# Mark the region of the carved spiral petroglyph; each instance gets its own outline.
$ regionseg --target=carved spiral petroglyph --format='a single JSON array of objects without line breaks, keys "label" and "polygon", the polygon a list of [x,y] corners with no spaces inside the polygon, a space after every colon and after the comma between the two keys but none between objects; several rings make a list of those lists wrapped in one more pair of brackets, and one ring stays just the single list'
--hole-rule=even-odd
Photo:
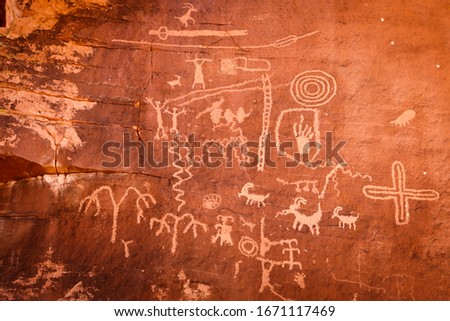
[{"label": "carved spiral petroglyph", "polygon": [[317,70],[312,70],[310,71],[306,71],[299,74],[292,80],[290,90],[291,94],[295,101],[301,105],[308,107],[316,107],[324,105],[330,101],[336,94],[336,90],[337,88],[335,79],[329,74],[323,71]]}]

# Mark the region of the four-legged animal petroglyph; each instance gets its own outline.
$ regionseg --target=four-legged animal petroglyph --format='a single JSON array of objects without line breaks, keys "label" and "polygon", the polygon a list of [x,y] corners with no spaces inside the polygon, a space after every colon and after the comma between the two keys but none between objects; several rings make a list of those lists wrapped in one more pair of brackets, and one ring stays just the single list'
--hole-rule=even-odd
[{"label": "four-legged animal petroglyph", "polygon": [[250,204],[251,206],[255,202],[257,203],[258,207],[262,206],[266,206],[265,205],[264,201],[268,198],[270,194],[269,193],[265,195],[255,194],[251,193],[250,190],[254,188],[254,184],[252,183],[246,183],[242,188],[240,193],[238,193],[238,197],[244,197],[248,200],[246,200],[246,205]]},{"label": "four-legged animal petroglyph", "polygon": [[181,86],[181,76],[177,75],[175,75],[177,79],[169,81],[166,82],[168,83],[172,90],[173,88],[174,90],[175,86]]},{"label": "four-legged animal petroglyph", "polygon": [[[356,231],[356,222],[359,218],[359,214],[353,215],[347,216],[349,215],[342,215],[338,214],[344,209],[340,206],[338,206],[334,209],[333,213],[332,218],[338,218],[339,220],[339,227],[345,229],[346,224],[351,230],[352,228]],[[356,213],[352,211],[350,214]]]},{"label": "four-legged animal petroglyph", "polygon": [[286,215],[291,214],[295,216],[295,219],[293,225],[293,229],[301,230],[305,224],[309,229],[313,235],[319,235],[319,223],[322,217],[322,213],[320,201],[318,204],[318,207],[316,212],[310,216],[302,214],[298,211],[301,205],[305,205],[307,202],[303,197],[297,197],[294,201],[294,203],[290,205],[289,209],[282,210],[282,211],[277,213],[276,218],[280,215]]},{"label": "four-legged animal petroglyph", "polygon": [[178,19],[183,27],[187,27],[190,21],[193,23],[191,24],[195,24],[195,19],[191,16],[193,12],[197,12],[197,10],[193,5],[189,3],[185,3],[183,6],[184,9],[187,9],[186,13],[183,15],[179,17],[174,17],[177,19]]},{"label": "four-legged animal petroglyph", "polygon": [[414,110],[406,110],[397,118],[389,123],[402,127],[408,125],[411,120],[415,118],[416,114]]}]

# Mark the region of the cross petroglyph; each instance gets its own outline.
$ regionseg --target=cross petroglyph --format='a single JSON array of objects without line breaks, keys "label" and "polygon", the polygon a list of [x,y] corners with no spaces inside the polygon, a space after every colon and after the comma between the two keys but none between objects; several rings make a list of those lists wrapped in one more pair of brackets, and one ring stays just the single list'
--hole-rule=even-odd
[{"label": "cross petroglyph", "polygon": [[364,186],[363,191],[364,195],[369,198],[379,200],[383,200],[390,199],[394,200],[396,209],[395,210],[396,225],[403,225],[408,224],[410,219],[409,204],[409,200],[426,200],[431,201],[439,199],[439,193],[433,190],[428,190],[406,189],[406,180],[404,166],[400,161],[395,161],[392,165],[392,175],[393,187],[378,186],[372,185]]}]

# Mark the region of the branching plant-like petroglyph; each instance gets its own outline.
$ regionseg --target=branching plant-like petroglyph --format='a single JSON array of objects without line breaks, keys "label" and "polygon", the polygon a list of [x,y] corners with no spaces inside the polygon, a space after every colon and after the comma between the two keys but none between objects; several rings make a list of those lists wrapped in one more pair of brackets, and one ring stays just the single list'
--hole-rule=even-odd
[{"label": "branching plant-like petroglyph", "polygon": [[197,229],[200,227],[205,233],[207,230],[207,225],[196,220],[192,214],[188,213],[178,216],[174,214],[170,213],[166,213],[161,219],[153,218],[150,219],[150,229],[154,228],[155,223],[159,223],[159,227],[156,233],[157,236],[161,234],[165,229],[167,233],[172,234],[171,245],[170,251],[173,255],[176,251],[178,246],[179,223],[184,221],[186,223],[185,227],[181,233],[185,234],[190,230],[192,230],[193,238],[197,238]]},{"label": "branching plant-like petroglyph", "polygon": [[112,188],[108,186],[101,186],[95,190],[92,194],[83,199],[80,204],[78,211],[86,213],[89,209],[92,204],[95,205],[96,211],[93,216],[100,214],[101,208],[99,197],[99,194],[103,191],[107,192],[111,200],[113,207],[113,220],[111,236],[111,243],[115,243],[116,239],[117,230],[118,222],[118,217],[121,205],[127,197],[132,190],[138,195],[135,204],[137,211],[137,219],[136,217],[137,224],[140,224],[141,220],[145,220],[143,213],[143,209],[141,205],[141,201],[145,205],[146,209],[150,207],[150,202],[155,205],[156,201],[152,195],[148,193],[142,193],[137,189],[133,187],[128,187],[121,199],[117,202],[113,192]]}]

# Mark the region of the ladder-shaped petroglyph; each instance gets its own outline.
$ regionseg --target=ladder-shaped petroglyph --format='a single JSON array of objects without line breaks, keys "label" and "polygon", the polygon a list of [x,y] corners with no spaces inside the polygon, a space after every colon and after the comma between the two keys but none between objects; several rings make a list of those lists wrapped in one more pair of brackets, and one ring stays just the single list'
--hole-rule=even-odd
[{"label": "ladder-shaped petroglyph", "polygon": [[145,205],[146,209],[150,207],[150,201],[153,205],[157,204],[154,198],[150,193],[142,193],[134,187],[128,187],[123,195],[118,202],[117,202],[111,187],[106,185],[98,188],[92,193],[81,201],[78,212],[82,212],[87,213],[91,205],[95,205],[96,211],[93,216],[97,216],[100,212],[101,208],[99,197],[99,194],[103,191],[107,192],[111,200],[113,207],[113,218],[111,238],[111,243],[115,243],[116,239],[117,230],[118,222],[118,217],[121,205],[127,197],[131,191],[135,192],[138,196],[136,200],[135,205],[137,209],[137,219],[136,217],[137,224],[141,224],[141,220],[145,220],[143,213],[144,211],[141,205],[141,201]]},{"label": "ladder-shaped petroglyph", "polygon": [[302,197],[298,197],[294,199],[294,203],[290,205],[288,209],[285,209],[277,213],[276,218],[280,215],[286,216],[291,214],[294,215],[295,219],[292,227],[300,232],[304,225],[306,225],[313,235],[320,235],[319,228],[319,222],[321,221],[322,215],[321,205],[319,201],[318,207],[316,212],[309,216],[303,214],[299,212],[301,205],[307,204],[307,200]]},{"label": "ladder-shaped petroglyph", "polygon": [[266,139],[269,133],[270,119],[271,111],[273,106],[272,89],[270,79],[267,74],[263,74],[261,79],[263,86],[263,102],[264,106],[263,111],[262,126],[262,130],[259,138],[258,155],[258,160],[257,171],[260,172],[264,171],[265,157],[266,157],[265,152],[266,148],[265,147]]},{"label": "ladder-shaped petroglyph", "polygon": [[155,224],[155,223],[159,223],[159,227],[155,235],[159,236],[165,229],[167,233],[172,234],[170,253],[174,254],[178,246],[179,223],[183,221],[188,222],[183,230],[183,234],[185,234],[192,229],[193,237],[197,239],[197,230],[199,226],[205,233],[207,230],[207,225],[196,220],[192,214],[188,213],[178,216],[174,214],[170,213],[166,213],[161,219],[153,218],[150,219],[150,229],[152,230]]},{"label": "ladder-shaped petroglyph", "polygon": [[168,139],[168,137],[165,131],[162,115],[162,113],[165,109],[166,101],[161,105],[161,101],[153,101],[153,98],[147,98],[146,97],[145,102],[150,104],[156,112],[157,125],[157,129],[156,134],[153,138],[157,140],[164,139]]},{"label": "ladder-shaped petroglyph", "polygon": [[217,208],[220,206],[222,199],[220,195],[212,193],[213,194],[207,194],[203,196],[202,201],[202,205],[204,209],[208,209],[212,210]]},{"label": "ladder-shaped petroglyph", "polygon": [[236,57],[230,60],[229,58],[221,60],[221,73],[228,75],[238,75],[238,70],[248,72],[266,72],[271,70],[271,64],[269,60],[263,59],[259,59],[243,57]]},{"label": "ladder-shaped petroglyph", "polygon": [[[261,293],[267,290],[277,297],[283,300],[289,300],[277,291],[271,280],[271,274],[274,268],[275,267],[286,268],[290,271],[302,269],[302,264],[296,258],[300,253],[300,249],[296,247],[298,243],[297,239],[284,239],[277,241],[273,241],[265,236],[265,217],[262,217],[260,221],[261,230],[260,231],[260,245],[255,240],[247,236],[243,236],[240,240],[238,246],[239,251],[245,256],[249,258],[253,258],[261,264],[261,283],[258,291]],[[271,248],[276,246],[281,247],[281,254],[286,255],[287,253],[287,260],[277,260],[266,257]],[[299,272],[297,273],[293,280],[298,279]],[[236,269],[235,271],[235,276],[237,276]]]},{"label": "ladder-shaped petroglyph", "polygon": [[[342,215],[338,214],[344,209],[340,206],[337,206],[333,211],[332,218],[338,218],[339,220],[339,227],[345,229],[346,225],[347,226],[351,229],[356,230],[356,222],[359,218],[359,214],[354,212],[355,211],[350,212],[350,215]],[[356,215],[353,214],[355,213]]]},{"label": "ladder-shaped petroglyph", "polygon": [[277,179],[278,182],[284,185],[294,185],[296,186],[295,191],[298,193],[307,192],[311,192],[315,194],[319,194],[318,185],[318,180],[300,180],[293,182],[288,182],[282,179],[278,178]]},{"label": "ladder-shaped petroglyph", "polygon": [[231,216],[225,216],[219,215],[218,214],[217,219],[220,223],[219,223],[215,225],[215,229],[217,230],[217,235],[213,236],[211,240],[213,244],[220,240],[220,244],[221,246],[228,245],[233,245],[233,241],[231,235],[232,229],[232,225],[230,225],[234,223],[234,218]]},{"label": "ladder-shaped petroglyph", "polygon": [[406,110],[398,117],[393,121],[390,122],[390,124],[394,124],[393,125],[402,127],[407,125],[409,124],[411,120],[415,118],[416,114],[414,110]]},{"label": "ladder-shaped petroglyph", "polygon": [[363,192],[366,197],[376,200],[394,200],[395,206],[395,220],[397,225],[404,225],[409,223],[410,219],[410,211],[409,200],[419,200],[433,201],[439,199],[439,193],[433,190],[424,190],[410,189],[406,188],[406,176],[403,164],[399,161],[394,161],[391,168],[391,173],[393,185],[392,187],[369,185],[363,186]]},{"label": "ladder-shaped petroglyph", "polygon": [[134,242],[134,240],[127,241],[121,240],[122,243],[124,247],[124,254],[125,258],[128,258],[130,256],[129,245],[130,244]]},{"label": "ladder-shaped petroglyph", "polygon": [[253,205],[253,203],[257,203],[257,207],[265,206],[265,201],[270,195],[270,193],[264,195],[260,194],[255,194],[249,191],[252,189],[254,189],[255,185],[253,183],[249,182],[244,185],[241,190],[238,194],[238,197],[245,197],[246,199],[246,205]]},{"label": "ladder-shaped petroglyph", "polygon": [[166,109],[165,108],[164,113],[166,113],[172,116],[172,126],[170,129],[170,133],[173,135],[179,135],[178,126],[178,116],[181,115],[186,115],[187,112],[186,109],[178,110],[178,108],[174,107],[171,112]]},{"label": "ladder-shaped petroglyph", "polygon": [[333,182],[333,188],[336,192],[338,197],[340,195],[340,191],[338,188],[337,174],[340,172],[343,174],[348,176],[354,179],[359,177],[360,178],[364,180],[365,179],[372,181],[372,177],[369,175],[364,175],[358,172],[353,173],[352,171],[348,169],[344,169],[343,165],[338,164],[327,174],[325,179],[325,183],[318,197],[320,199],[324,199],[330,182]]},{"label": "ladder-shaped petroglyph", "polygon": [[167,80],[167,84],[171,87],[172,91],[175,87],[176,86],[180,86],[181,88],[181,76],[179,75],[175,75],[176,79],[168,81]]},{"label": "ladder-shaped petroglyph", "polygon": [[187,27],[190,21],[193,23],[191,24],[195,24],[195,19],[191,17],[193,12],[197,12],[197,9],[190,3],[185,3],[183,6],[184,9],[188,9],[187,10],[183,15],[179,17],[174,17],[177,19],[178,19],[182,26],[183,27]]},{"label": "ladder-shaped petroglyph", "polygon": [[196,85],[201,85],[203,90],[204,88],[205,90],[205,84],[203,70],[203,64],[206,62],[212,62],[212,60],[211,59],[207,59],[201,58],[196,57],[195,59],[186,60],[186,62],[191,62],[193,63],[195,67],[194,76],[194,80],[192,85],[192,89],[194,89]]}]

